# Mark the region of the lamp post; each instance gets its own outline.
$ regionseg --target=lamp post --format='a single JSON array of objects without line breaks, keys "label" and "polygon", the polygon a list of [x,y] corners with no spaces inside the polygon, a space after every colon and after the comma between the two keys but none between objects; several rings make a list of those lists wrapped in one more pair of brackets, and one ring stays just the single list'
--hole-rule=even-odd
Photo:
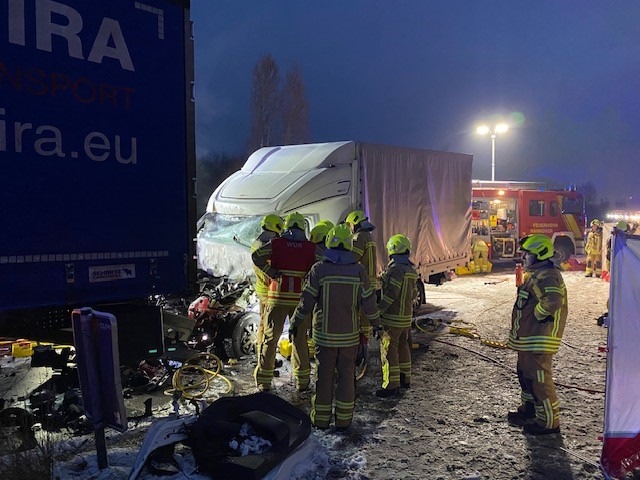
[{"label": "lamp post", "polygon": [[491,180],[495,182],[495,147],[496,137],[498,133],[505,133],[508,129],[508,125],[504,124],[498,124],[491,128],[485,125],[481,126],[477,128],[477,133],[482,135],[491,134],[492,147],[491,156],[492,156],[491,165]]}]

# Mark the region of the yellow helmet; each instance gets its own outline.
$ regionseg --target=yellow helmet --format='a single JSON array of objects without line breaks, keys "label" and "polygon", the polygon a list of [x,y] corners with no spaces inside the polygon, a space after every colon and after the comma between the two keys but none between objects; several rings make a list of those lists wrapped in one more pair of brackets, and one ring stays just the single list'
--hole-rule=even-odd
[{"label": "yellow helmet", "polygon": [[357,225],[361,223],[362,221],[367,219],[367,218],[364,212],[360,210],[355,210],[350,213],[346,216],[345,222],[352,225]]},{"label": "yellow helmet", "polygon": [[410,252],[411,247],[411,243],[409,239],[405,235],[401,234],[396,234],[390,237],[386,245],[387,251],[389,255],[401,254]]},{"label": "yellow helmet", "polygon": [[555,252],[550,238],[541,234],[532,234],[522,238],[520,242],[522,250],[534,254],[538,260],[543,260],[551,258]]},{"label": "yellow helmet", "polygon": [[297,228],[301,230],[305,230],[306,221],[303,215],[297,212],[288,214],[285,218],[284,223],[284,229]]},{"label": "yellow helmet", "polygon": [[615,227],[617,229],[623,231],[627,231],[628,227],[628,223],[626,221],[622,220],[618,221]]},{"label": "yellow helmet", "polygon": [[333,228],[335,225],[330,221],[325,219],[318,221],[318,224],[324,224],[328,225],[329,229]]},{"label": "yellow helmet", "polygon": [[324,241],[328,233],[333,227],[332,222],[325,223],[321,221],[314,226],[310,233],[310,240],[314,243],[319,243]]},{"label": "yellow helmet", "polygon": [[326,237],[325,244],[327,248],[334,249],[340,248],[346,250],[351,251],[353,247],[353,243],[352,236],[351,232],[349,228],[346,224],[340,224],[329,230]]},{"label": "yellow helmet", "polygon": [[591,221],[590,226],[600,226],[600,221],[597,219],[595,219]]},{"label": "yellow helmet", "polygon": [[283,219],[279,216],[275,214],[269,214],[264,217],[261,223],[261,227],[265,230],[273,232],[279,235],[282,231],[284,222]]}]

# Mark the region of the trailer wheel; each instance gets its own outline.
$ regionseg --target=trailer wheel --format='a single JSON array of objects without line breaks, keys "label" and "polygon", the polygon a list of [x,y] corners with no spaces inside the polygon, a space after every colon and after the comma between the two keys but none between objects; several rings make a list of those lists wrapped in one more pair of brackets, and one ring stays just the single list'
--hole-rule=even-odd
[{"label": "trailer wheel", "polygon": [[235,358],[240,358],[249,355],[255,355],[256,351],[257,333],[260,321],[260,318],[258,314],[254,312],[250,312],[243,316],[237,323],[233,331],[232,338],[232,349]]}]

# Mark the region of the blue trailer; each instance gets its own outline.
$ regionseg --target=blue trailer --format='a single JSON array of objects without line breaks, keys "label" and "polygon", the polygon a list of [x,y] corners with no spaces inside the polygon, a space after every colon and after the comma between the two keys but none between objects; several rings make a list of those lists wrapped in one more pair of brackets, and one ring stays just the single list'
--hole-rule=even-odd
[{"label": "blue trailer", "polygon": [[195,290],[195,151],[193,77],[193,43],[188,0],[7,0],[0,3],[0,326],[0,334],[12,333],[24,327],[53,328],[68,326],[73,307],[91,307],[113,311],[108,305],[130,305],[155,294],[169,294]]}]

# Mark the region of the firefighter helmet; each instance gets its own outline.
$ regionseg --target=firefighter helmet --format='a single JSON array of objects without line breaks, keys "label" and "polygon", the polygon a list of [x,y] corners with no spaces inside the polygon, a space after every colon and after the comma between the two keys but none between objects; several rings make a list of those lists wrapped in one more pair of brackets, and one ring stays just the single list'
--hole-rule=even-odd
[{"label": "firefighter helmet", "polygon": [[590,226],[600,226],[600,221],[597,219],[595,219],[591,221]]},{"label": "firefighter helmet", "polygon": [[281,217],[275,214],[269,214],[264,217],[261,223],[261,227],[265,230],[273,232],[277,234],[281,233],[283,229],[283,225],[284,221]]},{"label": "firefighter helmet", "polygon": [[401,254],[408,253],[411,248],[411,244],[409,239],[405,235],[401,234],[396,234],[389,238],[386,247],[389,255]]},{"label": "firefighter helmet", "polygon": [[355,210],[350,213],[346,216],[345,222],[351,225],[357,225],[361,223],[362,221],[367,220],[367,217],[363,211],[359,210]]},{"label": "firefighter helmet", "polygon": [[313,243],[317,243],[324,242],[328,232],[334,227],[329,223],[322,222],[318,222],[312,229],[310,233],[310,239]]},{"label": "firefighter helmet", "polygon": [[550,238],[541,234],[533,234],[522,238],[520,244],[522,250],[534,254],[539,261],[551,258],[555,252]]},{"label": "firefighter helmet", "polygon": [[289,214],[285,217],[284,224],[285,229],[297,228],[301,230],[305,230],[305,226],[306,222],[304,216],[298,212],[294,212]]},{"label": "firefighter helmet", "polygon": [[340,224],[329,230],[325,242],[326,247],[332,249],[342,249],[350,251],[352,250],[353,246],[352,234],[349,228],[346,224]]},{"label": "firefighter helmet", "polygon": [[328,225],[329,229],[333,228],[335,225],[329,220],[323,219],[318,222],[318,224],[323,224]]},{"label": "firefighter helmet", "polygon": [[626,221],[622,220],[621,220],[619,221],[618,221],[615,227],[617,229],[624,232],[628,230],[628,224]]}]

